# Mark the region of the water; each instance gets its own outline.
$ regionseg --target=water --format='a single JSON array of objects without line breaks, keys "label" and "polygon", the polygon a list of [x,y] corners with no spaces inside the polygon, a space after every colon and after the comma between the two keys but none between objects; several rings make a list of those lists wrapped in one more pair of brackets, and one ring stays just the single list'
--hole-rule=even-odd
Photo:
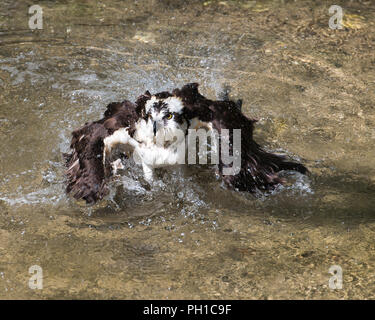
[{"label": "water", "polygon": [[[0,9],[0,297],[4,299],[17,298],[159,298],[163,299],[202,298],[253,299],[302,298],[375,298],[374,246],[375,226],[375,140],[374,4],[370,1],[339,1],[345,10],[345,29],[333,31],[328,28],[328,3],[321,1],[168,1],[116,1],[56,2],[43,1],[43,30],[28,30],[28,1],[1,1]],[[288,183],[271,194],[258,196],[224,190],[209,168],[188,168],[184,170],[163,170],[158,173],[158,183],[151,189],[141,183],[141,169],[130,167],[126,174],[112,182],[110,196],[91,208],[68,197],[64,192],[64,170],[62,153],[68,151],[71,131],[88,121],[99,119],[109,102],[135,98],[146,90],[153,92],[172,89],[193,81],[200,82],[203,95],[215,98],[224,84],[232,86],[232,97],[244,99],[244,113],[258,119],[255,138],[269,150],[285,153],[303,162],[312,171],[308,177],[293,173],[285,173]],[[43,290],[30,290],[28,268],[33,265],[41,265],[44,275]],[[343,290],[331,290],[328,285],[331,265],[341,265],[344,277]]]}]

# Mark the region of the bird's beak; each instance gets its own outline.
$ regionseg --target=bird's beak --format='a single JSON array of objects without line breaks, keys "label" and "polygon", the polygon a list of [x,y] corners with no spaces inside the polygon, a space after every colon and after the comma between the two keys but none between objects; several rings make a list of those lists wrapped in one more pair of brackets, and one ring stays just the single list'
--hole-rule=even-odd
[{"label": "bird's beak", "polygon": [[153,122],[153,130],[154,136],[156,136],[157,126],[156,122],[157,121]]}]

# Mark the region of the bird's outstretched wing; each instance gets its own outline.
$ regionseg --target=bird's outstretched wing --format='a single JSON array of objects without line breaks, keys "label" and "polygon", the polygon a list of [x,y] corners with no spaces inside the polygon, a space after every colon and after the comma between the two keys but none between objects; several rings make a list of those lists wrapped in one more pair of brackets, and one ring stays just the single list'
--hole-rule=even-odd
[{"label": "bird's outstretched wing", "polygon": [[[227,185],[235,190],[254,192],[258,190],[271,190],[282,181],[278,173],[283,170],[294,170],[304,174],[308,171],[306,167],[299,163],[288,160],[284,157],[267,152],[258,145],[253,139],[254,124],[256,120],[247,118],[241,111],[241,107],[242,101],[235,102],[227,100],[225,101],[215,101],[207,99],[198,92],[198,83],[191,83],[179,89],[174,90],[173,94],[181,98],[185,107],[185,116],[192,122],[200,124],[205,127],[210,127],[214,129],[221,135],[223,129],[229,129],[230,141],[233,141],[233,129],[241,129],[240,148],[240,167],[237,174],[224,175],[225,169],[231,166],[223,162],[221,151],[219,154],[219,160],[218,171]],[[229,143],[229,154],[233,155],[233,143]]]},{"label": "bird's outstretched wing", "polygon": [[[229,130],[229,141],[233,141],[233,136],[235,129],[240,129],[240,156],[238,170],[233,174],[226,174],[232,165],[223,159],[221,151],[219,154],[218,172],[228,186],[241,191],[254,192],[258,190],[271,190],[282,181],[277,172],[284,170],[295,170],[305,174],[308,170],[300,163],[289,161],[284,157],[267,152],[258,145],[253,139],[253,132],[255,120],[247,118],[241,111],[241,105],[240,100],[236,103],[228,100],[228,92],[224,96],[224,101],[216,101],[210,100],[201,95],[198,90],[198,84],[192,83],[179,89],[175,89],[172,93],[164,92],[154,95],[160,98],[166,98],[172,95],[180,98],[184,106],[182,115],[194,130],[202,127],[217,131],[221,140],[224,129]],[[144,109],[145,102],[150,99],[151,95],[148,91],[140,96],[135,104],[128,101],[109,104],[101,120],[85,124],[82,128],[74,131],[71,146],[72,152],[66,156],[67,162],[67,175],[68,181],[67,192],[72,194],[76,199],[83,199],[88,203],[93,203],[102,198],[108,192],[106,184],[107,179],[111,174],[111,170],[106,164],[104,157],[106,148],[110,148],[118,143],[134,147],[138,143],[132,139],[138,119],[145,118]],[[236,151],[233,143],[229,143],[229,154],[233,155]]]},{"label": "bird's outstretched wing", "polygon": [[83,199],[88,203],[93,203],[104,197],[108,193],[106,181],[111,172],[103,164],[104,139],[112,134],[120,128],[127,128],[131,131],[135,122],[139,117],[135,104],[128,101],[124,101],[121,103],[115,102],[108,105],[103,118],[98,121],[87,123],[82,128],[75,130],[72,134],[71,146],[72,152],[65,155],[67,168],[66,174],[68,181],[66,191],[71,194],[77,199]]}]

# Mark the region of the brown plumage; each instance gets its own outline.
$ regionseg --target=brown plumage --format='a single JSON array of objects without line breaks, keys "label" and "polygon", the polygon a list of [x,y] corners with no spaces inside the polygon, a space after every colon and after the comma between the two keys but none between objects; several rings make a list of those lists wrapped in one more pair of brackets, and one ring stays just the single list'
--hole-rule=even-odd
[{"label": "brown plumage", "polygon": [[[198,84],[194,83],[185,86],[181,90],[175,89],[172,94],[182,98],[186,109],[185,113],[189,119],[197,117],[201,120],[207,122],[212,123],[214,129],[216,129],[220,134],[222,129],[241,129],[241,171],[236,175],[231,175],[221,176],[227,185],[240,191],[245,191],[254,192],[257,190],[272,190],[278,184],[282,182],[277,173],[283,170],[293,170],[306,174],[308,169],[301,164],[289,161],[284,157],[264,151],[253,139],[254,124],[256,120],[250,119],[243,114],[237,104],[232,101],[214,101],[207,99],[198,92]],[[220,161],[219,166],[219,173],[222,174],[223,168],[227,166]],[[233,132],[230,130],[230,142],[233,138]],[[230,155],[234,150],[230,144]]]},{"label": "brown plumage", "polygon": [[103,198],[108,192],[106,184],[106,179],[109,175],[103,164],[103,152],[104,146],[103,142],[104,138],[110,135],[119,128],[126,127],[132,127],[138,117],[136,110],[136,106],[132,103],[126,100],[121,103],[110,103],[107,108],[104,114],[104,118],[98,121],[87,123],[79,129],[73,131],[70,148],[73,149],[71,153],[65,155],[67,168],[66,174],[68,181],[66,191],[71,194],[77,199],[84,199],[88,203],[93,203]]},{"label": "brown plumage", "polygon": [[[229,100],[221,101],[210,100],[201,95],[198,90],[198,84],[192,83],[186,85],[180,89],[175,89],[172,93],[164,92],[153,95],[161,99],[173,96],[180,98],[184,107],[181,116],[188,122],[195,118],[203,122],[209,123],[220,133],[224,129],[241,129],[241,171],[235,175],[222,175],[223,169],[227,166],[220,159],[218,170],[227,186],[242,191],[254,192],[258,190],[271,190],[282,181],[277,172],[284,170],[295,170],[305,174],[307,170],[302,164],[289,161],[284,157],[266,152],[253,139],[253,133],[255,120],[247,118],[240,110],[239,104]],[[129,128],[128,133],[133,136],[136,122],[145,117],[145,104],[152,97],[148,91],[137,99],[135,104],[128,101],[109,104],[101,120],[85,124],[82,128],[74,131],[71,143],[72,152],[66,156],[67,162],[67,192],[72,194],[77,199],[84,199],[88,203],[93,203],[103,198],[107,193],[107,180],[112,173],[104,167],[103,162],[104,139],[120,128]],[[230,155],[234,149],[230,144]],[[230,140],[234,134],[230,130]]]}]

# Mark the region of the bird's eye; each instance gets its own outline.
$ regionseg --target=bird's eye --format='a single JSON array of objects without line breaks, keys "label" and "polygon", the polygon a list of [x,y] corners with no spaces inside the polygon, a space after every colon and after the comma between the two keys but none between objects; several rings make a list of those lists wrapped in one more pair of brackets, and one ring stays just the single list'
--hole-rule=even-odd
[{"label": "bird's eye", "polygon": [[170,113],[169,114],[168,113],[166,117],[168,120],[172,119],[173,115]]}]

